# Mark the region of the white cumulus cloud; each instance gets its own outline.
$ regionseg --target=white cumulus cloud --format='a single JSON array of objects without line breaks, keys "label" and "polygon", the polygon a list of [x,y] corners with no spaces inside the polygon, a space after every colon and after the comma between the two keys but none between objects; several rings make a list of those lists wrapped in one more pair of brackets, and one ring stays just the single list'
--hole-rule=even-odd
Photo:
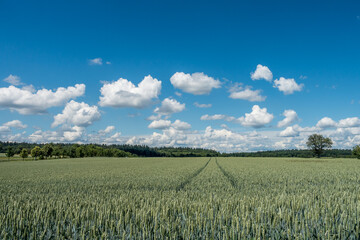
[{"label": "white cumulus cloud", "polygon": [[238,137],[242,135],[238,135],[229,130],[225,129],[214,129],[210,126],[208,126],[205,131],[204,136],[205,138],[216,139],[227,139],[232,138],[235,136],[237,136]]},{"label": "white cumulus cloud", "polygon": [[102,130],[100,130],[97,132],[101,135],[104,135],[109,133],[113,131],[114,129],[115,131],[115,126],[107,126],[106,129]]},{"label": "white cumulus cloud", "polygon": [[185,92],[197,95],[209,94],[213,88],[220,88],[222,83],[218,80],[213,79],[215,78],[210,77],[203,73],[198,73],[188,74],[181,72],[176,72],[170,79],[171,82],[174,87],[182,90]]},{"label": "white cumulus cloud", "polygon": [[252,90],[249,88],[245,88],[247,89],[243,89],[236,91],[231,91],[231,93],[229,97],[233,99],[239,99],[246,100],[252,102],[258,102],[265,101],[266,97],[267,96],[261,96],[261,90]]},{"label": "white cumulus cloud", "polygon": [[323,118],[317,122],[316,127],[323,128],[321,129],[335,127],[337,126],[337,123],[335,121],[328,117],[325,117]]},{"label": "white cumulus cloud", "polygon": [[293,110],[285,110],[283,113],[284,119],[278,122],[277,126],[280,128],[288,126],[293,123],[299,120],[297,113]]},{"label": "white cumulus cloud", "polygon": [[151,122],[148,126],[148,128],[157,129],[165,129],[170,127],[171,125],[171,121],[169,120],[165,120],[161,119],[159,120],[155,120]]},{"label": "white cumulus cloud", "polygon": [[5,126],[0,126],[0,133],[6,133],[11,131],[10,128],[11,127]]},{"label": "white cumulus cloud", "polygon": [[148,128],[165,130],[166,129],[173,129],[182,131],[183,130],[187,130],[191,128],[191,126],[189,123],[181,121],[182,120],[176,120],[176,121],[172,123],[170,120],[165,120],[161,119],[159,120],[155,120],[151,122],[148,126]]},{"label": "white cumulus cloud", "polygon": [[83,135],[84,135],[85,129],[84,127],[76,126],[75,126],[70,129],[71,130],[65,131],[64,130],[63,136],[65,141],[71,142],[75,141],[80,140]]},{"label": "white cumulus cloud", "polygon": [[264,126],[272,121],[274,117],[272,116],[274,115],[267,112],[267,108],[261,108],[257,105],[254,105],[252,108],[252,112],[250,113],[245,113],[245,117],[241,117],[236,120],[238,122],[242,125],[248,127],[252,127],[257,128],[264,127]]},{"label": "white cumulus cloud", "polygon": [[97,106],[90,106],[87,104],[83,102],[79,103],[73,100],[66,104],[66,105],[61,114],[56,115],[54,118],[54,122],[52,123],[52,127],[54,127],[58,126],[62,124],[74,125],[76,126],[85,127],[90,125],[95,121],[99,120],[101,116]]},{"label": "white cumulus cloud", "polygon": [[169,115],[183,111],[185,108],[185,104],[182,104],[177,101],[174,99],[167,98],[163,100],[160,107],[158,107],[153,111],[156,113],[163,115]]},{"label": "white cumulus cloud", "polygon": [[280,79],[276,79],[274,82],[274,87],[277,88],[286,95],[292,94],[296,91],[302,91],[304,84],[297,84],[295,80],[292,78],[287,79],[283,77],[280,77]]},{"label": "white cumulus cloud", "polygon": [[2,125],[5,126],[19,129],[23,129],[27,128],[27,125],[22,123],[20,120],[14,120],[7,122]]},{"label": "white cumulus cloud", "polygon": [[273,75],[269,68],[260,64],[258,64],[255,71],[251,73],[251,79],[254,80],[259,80],[263,79],[267,81],[271,82],[273,78]]},{"label": "white cumulus cloud", "polygon": [[279,135],[282,137],[294,137],[299,135],[299,133],[296,129],[295,127],[291,126],[290,126],[285,129],[286,130],[281,131]]},{"label": "white cumulus cloud", "polygon": [[47,142],[60,142],[64,141],[64,137],[59,134],[58,132],[52,131],[46,131],[38,130],[36,131],[30,135],[29,136],[28,138],[30,142],[40,143]]},{"label": "white cumulus cloud", "polygon": [[240,124],[243,126],[248,127],[260,128],[271,122],[274,119],[273,114],[268,113],[266,108],[261,108],[257,105],[252,106],[252,112],[250,113],[245,113],[245,116],[238,118],[221,114],[209,115],[208,114],[201,116],[200,120],[223,120],[228,122],[232,122]]},{"label": "white cumulus cloud", "polygon": [[355,128],[360,127],[360,119],[357,117],[351,117],[339,120],[339,122],[338,123],[332,119],[328,117],[325,117],[318,121],[318,122],[316,125],[317,129],[318,128],[324,129],[337,127],[338,128],[337,131],[343,131],[339,129],[346,128]]},{"label": "white cumulus cloud", "polygon": [[360,119],[357,117],[350,117],[352,118],[341,119],[338,124],[338,127],[344,128],[355,127],[359,127],[360,125]]},{"label": "white cumulus cloud", "polygon": [[69,100],[84,95],[85,91],[85,84],[77,84],[73,87],[66,88],[60,87],[54,91],[46,89],[42,89],[32,93],[31,89],[24,89],[18,88],[14,86],[10,86],[6,88],[0,88],[0,108],[9,108],[10,110],[14,110],[22,114],[38,114],[45,113],[49,107],[60,106]]},{"label": "white cumulus cloud", "polygon": [[175,122],[170,125],[177,130],[187,130],[191,128],[191,125],[189,123],[178,120],[175,121]]},{"label": "white cumulus cloud", "polygon": [[115,82],[109,83],[105,83],[100,90],[101,94],[99,105],[102,106],[119,108],[124,107],[143,108],[149,106],[152,102],[153,99],[157,99],[160,93],[161,89],[161,81],[148,75],[136,86],[131,82],[125,79],[121,78]]},{"label": "white cumulus cloud", "polygon": [[274,147],[277,149],[285,149],[287,145],[286,144],[286,143],[282,141],[279,141],[274,143]]}]

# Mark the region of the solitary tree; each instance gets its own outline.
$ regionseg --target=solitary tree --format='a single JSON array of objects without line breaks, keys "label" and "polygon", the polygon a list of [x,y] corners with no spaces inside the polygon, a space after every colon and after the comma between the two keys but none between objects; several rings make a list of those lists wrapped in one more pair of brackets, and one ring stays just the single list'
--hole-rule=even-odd
[{"label": "solitary tree", "polygon": [[34,147],[31,151],[31,156],[34,157],[35,161],[36,159],[36,158],[40,156],[41,152],[41,148],[38,146]]},{"label": "solitary tree", "polygon": [[329,149],[331,148],[333,143],[331,139],[330,138],[326,138],[319,134],[313,134],[308,137],[307,145],[314,153],[319,159],[322,153],[323,153],[324,149]]},{"label": "solitary tree", "polygon": [[10,161],[10,158],[14,156],[15,154],[15,152],[12,147],[8,147],[7,149],[6,156]]},{"label": "solitary tree", "polygon": [[25,149],[22,149],[20,153],[20,157],[24,159],[23,160],[28,157],[28,150],[24,148]]},{"label": "solitary tree", "polygon": [[352,152],[354,156],[355,155],[359,160],[360,158],[360,145],[358,145],[354,147]]}]

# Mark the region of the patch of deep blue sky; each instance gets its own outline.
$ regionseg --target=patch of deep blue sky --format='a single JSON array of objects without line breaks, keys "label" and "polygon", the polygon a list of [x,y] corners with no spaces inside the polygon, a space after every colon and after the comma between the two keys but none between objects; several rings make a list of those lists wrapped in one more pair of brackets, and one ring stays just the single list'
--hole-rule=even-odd
[{"label": "patch of deep blue sky", "polygon": [[[0,1],[0,75],[1,79],[13,74],[21,77],[22,82],[49,89],[72,86],[78,83],[86,84],[86,95],[75,100],[94,105],[98,103],[102,81],[113,81],[123,77],[137,84],[148,74],[162,81],[160,100],[172,96],[180,102],[186,103],[186,111],[172,115],[172,120],[179,119],[191,123],[194,130],[203,130],[207,125],[218,126],[223,122],[209,122],[199,121],[202,114],[225,114],[238,117],[250,112],[254,103],[266,108],[276,116],[271,125],[276,125],[285,109],[295,109],[302,121],[299,125],[312,126],[323,117],[327,116],[337,120],[342,118],[359,116],[360,62],[359,58],[360,26],[360,3],[356,1],[121,1]],[[144,119],[152,114],[154,106],[143,110],[102,108],[102,119],[89,128],[95,130],[102,129],[109,125],[114,125],[125,135],[149,134],[154,130],[146,128],[149,122]],[[202,72],[223,82],[222,88],[213,90],[210,95],[195,96],[185,92],[180,98],[174,94],[175,90],[168,79],[176,72]],[[281,77],[292,78],[305,85],[304,90],[290,95],[284,95],[265,81],[251,81],[250,72],[255,70],[257,64],[267,65],[274,74],[274,79]],[[60,113],[64,107],[49,108],[50,114],[24,116],[6,109],[0,110],[2,122],[18,119],[31,126],[39,126],[43,129],[50,129],[54,114]],[[256,103],[228,98],[229,81],[242,83],[262,90],[262,95],[268,96],[265,102]],[[90,66],[87,61],[100,56],[104,61],[110,61],[112,65]],[[193,102],[212,103],[212,108],[199,109],[193,106]],[[247,129],[235,124],[229,124],[234,129]],[[134,118],[129,118],[127,114],[141,114]],[[7,83],[1,82],[0,87],[8,87]]]}]

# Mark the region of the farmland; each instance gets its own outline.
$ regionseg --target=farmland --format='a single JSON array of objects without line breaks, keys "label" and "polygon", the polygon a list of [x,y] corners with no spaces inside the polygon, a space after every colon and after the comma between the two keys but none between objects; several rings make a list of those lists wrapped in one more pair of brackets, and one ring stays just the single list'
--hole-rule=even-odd
[{"label": "farmland", "polygon": [[263,238],[282,239],[286,238],[297,239],[322,238],[327,239],[357,239],[360,235],[359,217],[360,211],[360,161],[355,159],[319,159],[281,158],[85,158],[81,159],[62,159],[38,161],[17,161],[0,163],[0,239],[92,239],[96,238],[111,239],[241,239]]}]

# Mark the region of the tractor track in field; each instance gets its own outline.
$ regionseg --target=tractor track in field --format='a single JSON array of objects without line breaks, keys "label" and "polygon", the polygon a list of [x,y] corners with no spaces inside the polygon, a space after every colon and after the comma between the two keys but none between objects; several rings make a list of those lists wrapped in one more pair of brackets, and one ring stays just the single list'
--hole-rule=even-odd
[{"label": "tractor track in field", "polygon": [[238,188],[235,178],[222,167],[218,162],[217,157],[216,159],[216,163],[217,165],[220,170],[229,181],[232,186],[233,187],[237,189],[238,189]]},{"label": "tractor track in field", "polygon": [[212,159],[210,156],[210,158],[203,167],[200,168],[189,177],[183,182],[178,186],[176,188],[176,192],[180,191],[181,190],[188,184],[197,176],[205,169],[211,160]]}]

